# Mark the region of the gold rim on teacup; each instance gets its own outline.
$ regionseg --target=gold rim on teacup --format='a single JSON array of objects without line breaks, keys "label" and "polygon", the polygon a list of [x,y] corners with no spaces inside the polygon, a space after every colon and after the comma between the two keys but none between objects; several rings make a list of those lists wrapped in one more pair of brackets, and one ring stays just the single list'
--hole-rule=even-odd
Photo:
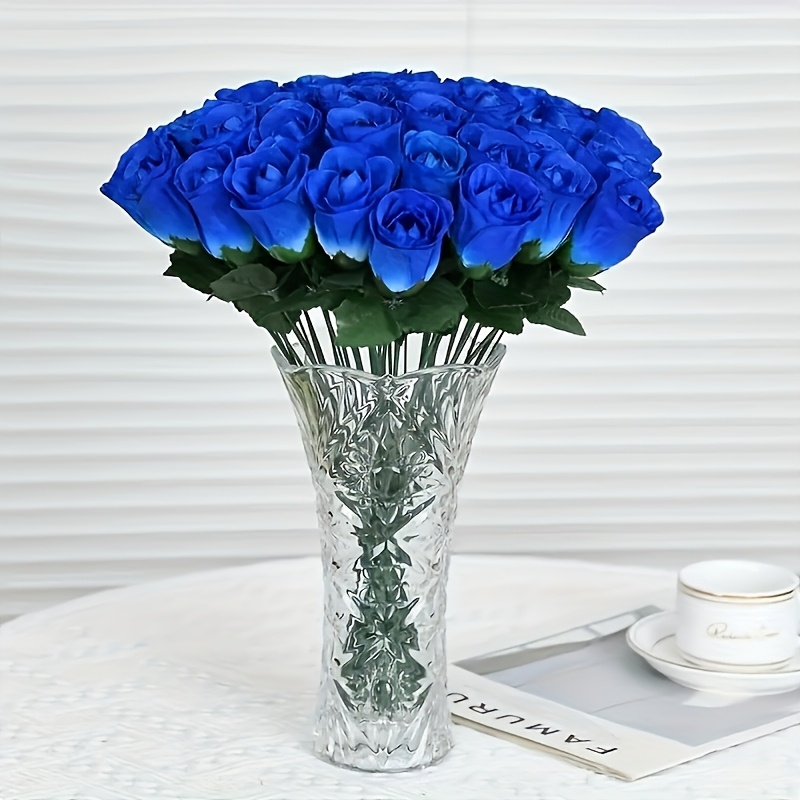
[{"label": "gold rim on teacup", "polygon": [[761,594],[749,593],[738,594],[726,593],[717,593],[692,587],[678,579],[678,585],[680,590],[691,596],[715,601],[733,603],[745,603],[762,604],[784,602],[792,598],[795,593],[796,587],[776,593],[765,593]]}]

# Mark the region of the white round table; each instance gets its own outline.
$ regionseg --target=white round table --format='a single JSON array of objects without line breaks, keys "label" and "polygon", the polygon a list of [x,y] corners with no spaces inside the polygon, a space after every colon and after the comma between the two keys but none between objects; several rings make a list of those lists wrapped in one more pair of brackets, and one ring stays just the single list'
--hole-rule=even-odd
[{"label": "white round table", "polygon": [[[380,800],[411,798],[442,800],[567,799],[734,800],[800,798],[800,727],[782,731],[630,784],[600,775],[543,753],[456,725],[454,749],[439,766],[406,775],[366,775],[329,766],[310,755],[310,728],[317,684],[321,617],[321,572],[315,559],[290,559],[199,574],[97,594],[12,621],[0,629],[0,797],[4,800],[144,800],[151,797],[190,800]],[[453,659],[491,650],[495,644],[526,640],[581,608],[618,610],[629,603],[669,602],[675,576],[665,572],[508,556],[457,556],[453,560],[449,594],[448,652]]]}]

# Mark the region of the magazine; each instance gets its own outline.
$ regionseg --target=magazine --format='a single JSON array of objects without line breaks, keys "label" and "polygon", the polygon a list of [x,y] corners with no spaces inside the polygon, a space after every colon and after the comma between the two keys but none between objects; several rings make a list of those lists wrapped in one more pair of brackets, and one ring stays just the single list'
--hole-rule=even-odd
[{"label": "magazine", "polygon": [[773,695],[747,696],[698,692],[674,683],[654,670],[628,647],[624,634],[631,624],[662,609],[650,605],[552,635],[450,665],[448,676],[448,696],[455,721],[525,745],[545,747],[582,766],[626,780],[634,780],[699,757],[800,723],[800,691]]}]

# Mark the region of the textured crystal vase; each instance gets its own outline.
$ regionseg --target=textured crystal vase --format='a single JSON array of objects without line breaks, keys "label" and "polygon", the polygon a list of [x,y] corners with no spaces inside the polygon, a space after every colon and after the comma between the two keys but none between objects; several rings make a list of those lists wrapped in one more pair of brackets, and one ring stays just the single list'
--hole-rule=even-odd
[{"label": "textured crystal vase", "polygon": [[499,344],[480,365],[458,364],[433,367],[399,375],[376,375],[342,367],[319,365],[290,366],[280,353],[273,351],[297,417],[316,492],[318,517],[321,530],[325,609],[321,679],[314,734],[314,753],[336,764],[368,771],[395,772],[426,766],[440,760],[452,746],[446,692],[445,615],[449,530],[455,516],[457,487],[462,478],[479,417],[505,349]]}]

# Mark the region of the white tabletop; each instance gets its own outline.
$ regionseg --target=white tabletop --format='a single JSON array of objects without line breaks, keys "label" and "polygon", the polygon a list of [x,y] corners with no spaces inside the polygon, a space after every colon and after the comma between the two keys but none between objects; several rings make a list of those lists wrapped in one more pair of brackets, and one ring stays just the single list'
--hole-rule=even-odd
[{"label": "white tabletop", "polygon": [[[439,766],[406,775],[367,775],[336,768],[315,759],[310,752],[310,732],[319,666],[321,577],[316,559],[292,559],[199,574],[98,594],[15,620],[0,628],[0,797],[4,800],[144,800],[148,798],[181,798],[187,800],[291,800],[432,798],[436,800],[570,799],[733,800],[800,798],[800,726],[768,736],[633,783],[599,775],[542,752],[529,749],[456,725],[454,749]],[[579,608],[614,611],[639,601],[667,602],[675,578],[670,573],[513,556],[458,556],[453,561],[449,595],[448,638],[451,657],[458,658],[555,629]]]}]

